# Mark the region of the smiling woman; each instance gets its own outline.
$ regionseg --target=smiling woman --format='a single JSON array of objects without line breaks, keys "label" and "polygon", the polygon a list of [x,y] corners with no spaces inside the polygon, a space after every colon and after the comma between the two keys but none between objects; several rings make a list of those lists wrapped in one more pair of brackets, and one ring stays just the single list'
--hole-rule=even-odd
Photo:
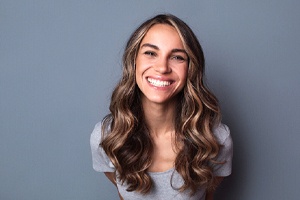
[{"label": "smiling woman", "polygon": [[164,103],[173,100],[176,95],[182,90],[186,82],[188,63],[187,55],[185,51],[179,35],[176,30],[176,29],[169,25],[162,24],[158,24],[151,27],[141,42],[139,50],[136,59],[136,82],[141,92],[141,99],[148,107],[152,103]]},{"label": "smiling woman", "polygon": [[93,131],[90,139],[93,159],[93,166],[96,171],[103,172],[117,187],[121,199],[198,199],[212,199],[214,189],[223,177],[230,175],[232,158],[232,142],[228,127],[220,122],[221,115],[217,99],[208,89],[203,81],[204,73],[204,56],[200,44],[191,29],[180,19],[172,15],[159,15],[144,22],[132,35],[127,43],[123,58],[123,75],[120,81],[112,93],[110,108],[110,113],[103,119],[102,123],[98,123]]}]

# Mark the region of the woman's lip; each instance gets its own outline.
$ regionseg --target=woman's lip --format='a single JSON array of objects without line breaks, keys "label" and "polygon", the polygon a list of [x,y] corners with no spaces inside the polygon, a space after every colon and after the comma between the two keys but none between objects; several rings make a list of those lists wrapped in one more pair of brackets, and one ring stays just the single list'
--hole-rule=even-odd
[{"label": "woman's lip", "polygon": [[163,81],[174,82],[172,79],[160,76],[147,76],[146,78],[148,81],[149,78],[152,79],[160,81]]}]

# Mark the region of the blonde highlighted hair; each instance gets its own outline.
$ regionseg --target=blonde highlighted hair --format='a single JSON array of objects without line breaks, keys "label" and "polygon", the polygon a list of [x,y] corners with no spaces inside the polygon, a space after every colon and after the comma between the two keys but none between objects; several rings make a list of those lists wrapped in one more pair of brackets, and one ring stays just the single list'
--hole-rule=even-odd
[{"label": "blonde highlighted hair", "polygon": [[184,144],[178,153],[175,162],[175,168],[184,180],[184,184],[178,189],[182,191],[190,189],[193,194],[199,186],[209,188],[213,187],[213,172],[210,166],[218,154],[219,150],[219,146],[212,132],[214,126],[220,122],[221,115],[218,101],[214,95],[208,89],[204,82],[204,74],[205,62],[203,52],[199,42],[197,38],[187,24],[175,16],[169,14],[158,15],[146,21],[135,30],[129,39],[126,46],[123,57],[123,74],[121,79],[112,93],[110,107],[110,114],[103,119],[102,132],[104,138],[100,144],[116,168],[118,179],[122,182],[128,185],[128,191],[137,191],[144,194],[148,193],[151,189],[152,185],[152,181],[147,171],[152,161],[153,144],[149,134],[148,128],[145,123],[142,105],[140,101],[140,90],[136,84],[135,75],[135,61],[140,44],[149,29],[156,24],[165,24],[174,27],[177,31],[182,41],[184,48],[187,53],[189,61],[188,73],[186,85],[178,95],[177,110],[175,118],[176,122],[176,142]]}]

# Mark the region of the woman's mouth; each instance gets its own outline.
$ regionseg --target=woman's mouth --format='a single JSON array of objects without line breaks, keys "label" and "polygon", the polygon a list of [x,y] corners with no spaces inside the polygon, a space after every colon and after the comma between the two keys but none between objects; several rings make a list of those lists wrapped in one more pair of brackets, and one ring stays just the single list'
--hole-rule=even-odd
[{"label": "woman's mouth", "polygon": [[164,81],[151,78],[148,77],[147,80],[151,85],[158,87],[164,87],[168,86],[172,84],[172,81]]}]

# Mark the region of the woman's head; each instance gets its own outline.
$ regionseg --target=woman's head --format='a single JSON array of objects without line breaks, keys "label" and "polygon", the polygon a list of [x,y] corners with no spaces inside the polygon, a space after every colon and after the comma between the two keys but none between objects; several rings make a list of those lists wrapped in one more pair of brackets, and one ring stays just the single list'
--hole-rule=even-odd
[{"label": "woman's head", "polygon": [[158,104],[166,106],[166,104],[171,105],[171,102],[176,102],[177,97],[184,87],[186,83],[188,64],[188,57],[180,37],[175,28],[169,25],[163,24],[154,24],[148,31],[141,42],[136,58],[135,65],[135,73],[137,85],[141,92],[141,101],[143,105]]},{"label": "woman's head", "polygon": [[199,84],[202,80],[204,72],[204,58],[202,49],[196,37],[192,31],[187,24],[175,16],[171,15],[158,15],[142,23],[133,33],[129,39],[126,46],[123,57],[123,75],[122,80],[123,84],[127,85],[127,89],[139,92],[136,88],[135,71],[135,67],[137,55],[140,48],[140,44],[149,30],[155,25],[160,24],[172,26],[177,32],[182,42],[185,51],[187,55],[188,62],[188,66],[187,83],[192,87],[199,89]]}]

